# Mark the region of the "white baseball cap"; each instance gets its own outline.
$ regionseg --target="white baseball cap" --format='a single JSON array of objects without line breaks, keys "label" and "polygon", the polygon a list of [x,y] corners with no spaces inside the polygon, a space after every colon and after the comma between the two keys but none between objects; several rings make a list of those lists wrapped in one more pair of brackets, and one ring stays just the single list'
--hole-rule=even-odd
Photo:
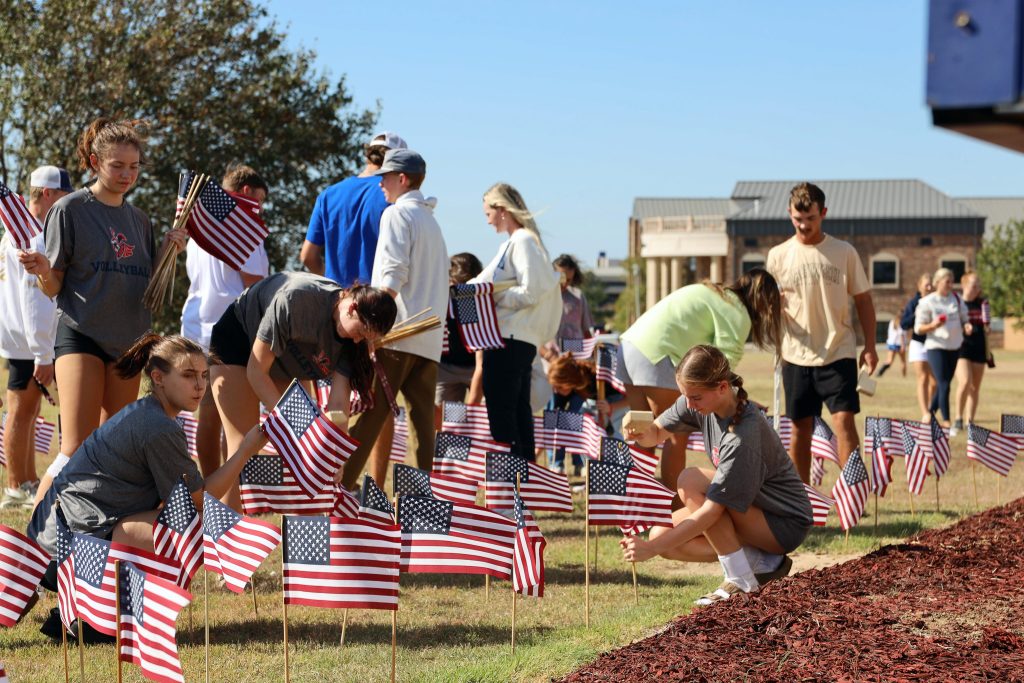
[{"label": "white baseball cap", "polygon": [[58,189],[67,192],[72,192],[73,188],[71,184],[70,176],[67,170],[50,165],[39,167],[33,171],[30,177],[30,186],[33,187],[47,189]]},{"label": "white baseball cap", "polygon": [[367,144],[367,147],[382,146],[388,149],[408,149],[407,143],[396,133],[389,131],[378,132]]}]

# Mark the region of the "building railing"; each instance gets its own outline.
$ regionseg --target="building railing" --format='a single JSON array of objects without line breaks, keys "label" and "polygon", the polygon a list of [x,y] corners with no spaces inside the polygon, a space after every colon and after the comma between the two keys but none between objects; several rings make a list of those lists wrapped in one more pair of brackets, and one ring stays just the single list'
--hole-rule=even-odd
[{"label": "building railing", "polygon": [[644,232],[726,232],[726,220],[724,216],[689,216],[662,216],[643,219],[641,224]]}]

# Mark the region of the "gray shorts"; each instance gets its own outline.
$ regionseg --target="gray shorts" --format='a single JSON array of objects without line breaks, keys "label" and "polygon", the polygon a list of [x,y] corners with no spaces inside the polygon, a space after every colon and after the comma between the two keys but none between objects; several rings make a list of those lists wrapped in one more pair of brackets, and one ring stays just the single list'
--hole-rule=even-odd
[{"label": "gray shorts", "polygon": [[617,376],[625,385],[660,388],[678,391],[675,379],[675,369],[670,358],[666,357],[654,364],[630,342],[622,340],[618,348]]},{"label": "gray shorts", "polygon": [[786,553],[790,553],[800,546],[810,531],[811,524],[791,516],[782,516],[763,511],[767,525],[779,544]]},{"label": "gray shorts", "polygon": [[470,386],[474,371],[474,367],[465,367],[441,363],[438,367],[438,376],[435,393],[435,405],[440,405],[444,402],[464,402]]}]

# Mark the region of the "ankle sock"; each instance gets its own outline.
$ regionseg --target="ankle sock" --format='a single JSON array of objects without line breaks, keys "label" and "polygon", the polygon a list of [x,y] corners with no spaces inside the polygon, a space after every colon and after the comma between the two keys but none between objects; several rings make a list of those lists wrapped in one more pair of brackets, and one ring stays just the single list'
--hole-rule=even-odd
[{"label": "ankle sock", "polygon": [[751,592],[757,590],[759,585],[742,546],[740,549],[727,555],[718,556],[724,571],[726,579],[739,587],[746,592]]}]

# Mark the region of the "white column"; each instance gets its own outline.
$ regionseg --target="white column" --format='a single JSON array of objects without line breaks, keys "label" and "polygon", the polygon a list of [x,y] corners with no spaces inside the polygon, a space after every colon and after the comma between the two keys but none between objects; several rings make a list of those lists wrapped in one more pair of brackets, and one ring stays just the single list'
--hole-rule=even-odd
[{"label": "white column", "polygon": [[659,299],[664,298],[671,291],[670,272],[670,266],[671,258],[663,257],[659,259],[659,272],[660,276]]},{"label": "white column", "polygon": [[683,286],[683,277],[684,261],[682,257],[671,257],[670,268],[671,291],[675,291]]},{"label": "white column", "polygon": [[710,264],[710,280],[715,283],[720,283],[723,281],[724,257],[718,256],[712,256]]},{"label": "white column", "polygon": [[648,257],[645,259],[646,269],[646,277],[645,281],[646,287],[646,295],[645,299],[646,303],[645,310],[648,310],[654,306],[660,298],[658,295],[658,259],[654,257]]}]

